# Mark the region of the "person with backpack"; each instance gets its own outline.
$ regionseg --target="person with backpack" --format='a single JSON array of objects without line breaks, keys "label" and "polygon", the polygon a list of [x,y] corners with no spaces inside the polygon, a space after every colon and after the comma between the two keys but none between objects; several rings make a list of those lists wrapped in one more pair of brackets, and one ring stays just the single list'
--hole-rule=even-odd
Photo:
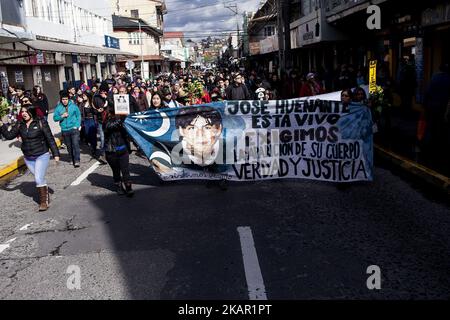
[{"label": "person with backpack", "polygon": [[124,126],[124,116],[115,115],[114,106],[109,106],[103,125],[105,137],[105,152],[106,160],[111,168],[113,173],[113,180],[118,194],[123,195],[125,194],[129,197],[133,196],[134,192],[132,189],[132,185],[129,166],[129,154],[131,150],[127,132]]},{"label": "person with backpack", "polygon": [[24,155],[25,162],[30,172],[34,175],[35,181],[39,196],[39,211],[45,211],[48,209],[50,200],[47,183],[45,177],[50,158],[49,148],[56,162],[59,162],[60,156],[54,137],[46,120],[38,117],[36,113],[38,106],[22,106],[20,110],[22,120],[18,122],[9,130],[7,125],[0,121],[1,133],[6,139],[11,140],[19,136],[22,142],[21,148]]}]

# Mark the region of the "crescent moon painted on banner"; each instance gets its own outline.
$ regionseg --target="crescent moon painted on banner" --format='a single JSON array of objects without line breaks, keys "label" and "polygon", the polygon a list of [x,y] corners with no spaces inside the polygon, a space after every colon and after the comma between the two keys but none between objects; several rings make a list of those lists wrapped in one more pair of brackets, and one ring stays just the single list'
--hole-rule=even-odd
[{"label": "crescent moon painted on banner", "polygon": [[165,153],[160,151],[153,152],[149,159],[150,160],[152,160],[156,158],[160,158],[166,161],[171,164],[172,164],[172,161],[169,155]]},{"label": "crescent moon painted on banner", "polygon": [[169,131],[170,127],[170,120],[168,117],[166,113],[160,112],[161,116],[163,120],[161,125],[160,128],[157,129],[153,131],[146,131],[142,130],[143,133],[151,137],[159,137],[163,135]]}]

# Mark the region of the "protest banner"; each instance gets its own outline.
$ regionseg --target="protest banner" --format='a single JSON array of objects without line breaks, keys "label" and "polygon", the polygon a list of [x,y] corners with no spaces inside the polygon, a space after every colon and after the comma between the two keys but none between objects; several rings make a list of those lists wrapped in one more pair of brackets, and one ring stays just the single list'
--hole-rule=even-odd
[{"label": "protest banner", "polygon": [[377,83],[376,81],[377,73],[376,75],[377,69],[377,61],[375,60],[371,60],[369,66],[369,91],[371,94],[375,92],[377,87]]},{"label": "protest banner", "polygon": [[358,103],[345,105],[338,101],[324,99],[325,95],[301,99],[266,101],[228,101],[171,109],[153,110],[130,115],[125,121],[127,131],[145,153],[156,173],[164,180],[193,179],[223,179],[237,181],[248,181],[268,179],[291,178],[309,179],[334,182],[371,181],[373,177],[373,145],[372,122],[370,110],[364,105]]},{"label": "protest banner", "polygon": [[126,115],[130,114],[130,108],[129,95],[127,94],[122,95],[120,94],[115,94],[114,97],[114,102],[115,114],[120,115]]}]

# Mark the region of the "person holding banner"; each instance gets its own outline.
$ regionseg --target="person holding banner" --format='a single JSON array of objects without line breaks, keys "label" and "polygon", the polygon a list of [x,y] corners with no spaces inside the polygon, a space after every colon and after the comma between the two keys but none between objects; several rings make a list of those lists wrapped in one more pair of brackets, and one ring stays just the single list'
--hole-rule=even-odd
[{"label": "person holding banner", "polygon": [[[344,106],[349,106],[354,100],[354,95],[352,90],[350,89],[345,89],[341,91],[341,101]],[[338,188],[336,189],[343,191],[347,189],[349,185],[350,184],[337,183],[336,187]]]},{"label": "person holding banner", "polygon": [[351,89],[344,89],[341,93],[341,101],[344,105],[348,105],[352,102],[353,98],[353,93]]},{"label": "person holding banner", "polygon": [[353,97],[353,101],[359,103],[367,104],[367,96],[366,92],[363,88],[359,87],[357,87],[354,91]]},{"label": "person holding banner", "polygon": [[129,167],[129,159],[130,147],[126,130],[123,124],[123,116],[116,115],[113,106],[109,106],[103,126],[105,138],[105,152],[106,160],[113,172],[113,180],[116,187],[116,191],[120,196],[125,194],[129,197],[133,196],[134,192],[132,189],[132,185]]}]

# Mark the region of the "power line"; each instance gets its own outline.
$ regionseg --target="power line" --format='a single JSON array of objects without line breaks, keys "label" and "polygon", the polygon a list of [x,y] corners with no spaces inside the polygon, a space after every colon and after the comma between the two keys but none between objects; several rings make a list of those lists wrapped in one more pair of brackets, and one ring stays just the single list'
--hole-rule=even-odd
[{"label": "power line", "polygon": [[[114,9],[113,7],[109,7],[95,8],[97,9],[91,8],[87,9],[82,7],[74,6],[73,8],[69,9],[62,8],[58,9],[50,10],[45,10],[44,9],[45,13],[52,12],[56,13],[61,12],[72,13],[76,10],[80,9],[91,13],[98,16],[105,17],[93,11],[90,10],[107,9]],[[218,3],[211,4],[194,7],[188,8],[179,9],[167,11],[167,14],[170,14],[174,12],[183,12],[193,10],[204,9],[202,8],[217,6],[221,5],[223,3],[218,2]],[[155,11],[144,13],[139,12],[139,14],[151,14],[156,13],[156,9]],[[136,4],[135,6],[132,6],[138,10],[139,10],[139,7],[136,8]],[[111,10],[115,12],[117,10]]]}]

